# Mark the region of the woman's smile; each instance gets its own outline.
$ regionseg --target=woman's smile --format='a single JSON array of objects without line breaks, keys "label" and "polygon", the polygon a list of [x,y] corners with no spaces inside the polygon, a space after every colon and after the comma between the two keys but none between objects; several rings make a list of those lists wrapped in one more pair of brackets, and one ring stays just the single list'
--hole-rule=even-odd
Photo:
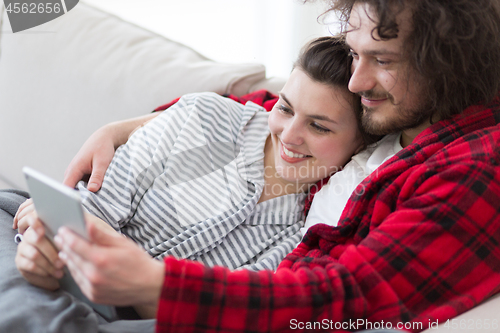
[{"label": "woman's smile", "polygon": [[312,184],[330,175],[341,168],[362,144],[362,139],[358,129],[356,114],[353,105],[352,95],[346,88],[333,86],[315,81],[298,66],[292,72],[287,82],[280,93],[278,101],[271,112],[268,120],[271,137],[270,154],[273,154],[271,165],[277,178],[284,186],[291,184],[299,188],[304,184]]},{"label": "woman's smile", "polygon": [[285,161],[289,163],[297,163],[305,160],[312,157],[311,155],[307,155],[299,153],[290,149],[286,148],[280,140],[280,147],[281,145],[280,153],[280,157]]}]

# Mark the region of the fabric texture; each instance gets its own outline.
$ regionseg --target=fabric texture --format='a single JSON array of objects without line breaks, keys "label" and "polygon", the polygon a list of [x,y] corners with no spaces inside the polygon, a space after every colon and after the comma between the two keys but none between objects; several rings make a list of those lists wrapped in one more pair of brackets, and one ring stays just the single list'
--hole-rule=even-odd
[{"label": "fabric texture", "polygon": [[184,95],[177,103],[145,125],[130,138],[127,143],[118,149],[106,173],[101,190],[96,193],[86,190],[85,182],[79,184],[83,205],[92,214],[99,217],[144,248],[151,256],[160,259],[167,255],[199,261],[211,266],[220,265],[235,269],[247,265],[252,269],[276,269],[279,263],[301,240],[300,229],[303,225],[303,211],[304,193],[286,195],[258,203],[264,187],[264,147],[269,134],[268,113],[260,107],[250,102],[244,105],[213,93]]},{"label": "fabric texture", "polygon": [[362,319],[372,322],[386,323],[412,322],[421,324],[410,329],[417,332],[426,329],[429,321],[443,321],[464,312],[500,291],[500,167],[500,112],[498,99],[487,107],[474,105],[452,119],[438,122],[421,133],[412,144],[399,152],[359,185],[364,187],[363,195],[351,197],[337,227],[320,224],[311,227],[302,242],[282,263],[275,274],[269,271],[252,272],[244,270],[233,272],[221,267],[209,268],[197,263],[169,257],[165,259],[165,278],[157,315],[157,332],[248,332],[293,331],[292,322],[328,321],[339,323]]}]

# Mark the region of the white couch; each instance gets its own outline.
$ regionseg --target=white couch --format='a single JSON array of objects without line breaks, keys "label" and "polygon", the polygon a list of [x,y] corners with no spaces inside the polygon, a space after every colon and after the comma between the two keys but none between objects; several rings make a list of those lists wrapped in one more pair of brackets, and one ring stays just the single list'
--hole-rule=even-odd
[{"label": "white couch", "polygon": [[240,95],[263,88],[273,91],[279,90],[284,83],[284,79],[266,79],[264,66],[256,63],[242,64],[229,64],[212,61],[183,45],[148,31],[84,4],[80,2],[75,8],[63,16],[33,29],[12,34],[6,13],[2,15],[0,43],[0,188],[26,188],[21,169],[25,164],[38,169],[58,180],[62,180],[65,168],[88,136],[99,127],[112,121],[146,114],[158,106],[189,92],[210,91]]},{"label": "white couch", "polygon": [[[190,48],[123,21],[116,17],[81,3],[67,14],[53,21],[28,31],[12,34],[7,16],[3,12],[0,33],[0,188],[26,189],[21,169],[25,164],[34,167],[61,181],[65,168],[88,136],[103,124],[144,114],[182,94],[199,91],[211,91],[241,95],[261,88],[277,92],[285,82],[282,78],[268,79],[263,66],[258,64],[227,64],[211,61]],[[468,329],[488,319],[500,321],[500,297],[496,297],[458,317],[450,326],[457,324],[458,329],[448,329],[444,326],[427,332],[500,332],[500,329]]]}]

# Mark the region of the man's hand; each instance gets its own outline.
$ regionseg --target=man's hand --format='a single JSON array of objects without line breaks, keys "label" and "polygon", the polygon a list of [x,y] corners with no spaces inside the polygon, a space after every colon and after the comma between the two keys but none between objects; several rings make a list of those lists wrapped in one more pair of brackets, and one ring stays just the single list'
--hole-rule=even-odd
[{"label": "man's hand", "polygon": [[70,163],[65,173],[64,184],[73,187],[86,175],[90,175],[87,188],[91,191],[95,192],[100,189],[104,178],[104,175],[115,153],[115,140],[113,136],[113,131],[112,126],[104,126],[95,132],[90,136]]},{"label": "man's hand", "polygon": [[132,241],[114,232],[98,227],[90,217],[87,221],[87,229],[90,241],[85,240],[66,228],[61,228],[55,238],[55,242],[61,250],[59,256],[65,263],[84,294],[91,300],[97,303],[117,305],[140,305],[155,309],[160,295],[164,277],[164,263],[153,259]]},{"label": "man's hand", "polygon": [[144,116],[130,119],[109,124],[102,127],[95,132],[90,136],[70,163],[65,172],[64,184],[70,187],[75,187],[78,182],[86,175],[90,175],[87,187],[89,191],[96,192],[101,188],[105,173],[114,155],[116,149],[121,145],[127,142],[129,136],[137,127],[152,119],[160,113],[158,112]]}]

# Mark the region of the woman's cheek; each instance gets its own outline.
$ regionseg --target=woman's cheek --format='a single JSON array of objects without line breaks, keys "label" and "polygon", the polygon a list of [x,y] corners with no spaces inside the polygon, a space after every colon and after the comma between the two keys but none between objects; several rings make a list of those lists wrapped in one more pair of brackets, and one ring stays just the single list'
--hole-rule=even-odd
[{"label": "woman's cheek", "polygon": [[268,120],[268,125],[272,134],[276,134],[279,132],[280,124],[280,120],[276,110],[274,109],[273,109],[270,114]]}]

